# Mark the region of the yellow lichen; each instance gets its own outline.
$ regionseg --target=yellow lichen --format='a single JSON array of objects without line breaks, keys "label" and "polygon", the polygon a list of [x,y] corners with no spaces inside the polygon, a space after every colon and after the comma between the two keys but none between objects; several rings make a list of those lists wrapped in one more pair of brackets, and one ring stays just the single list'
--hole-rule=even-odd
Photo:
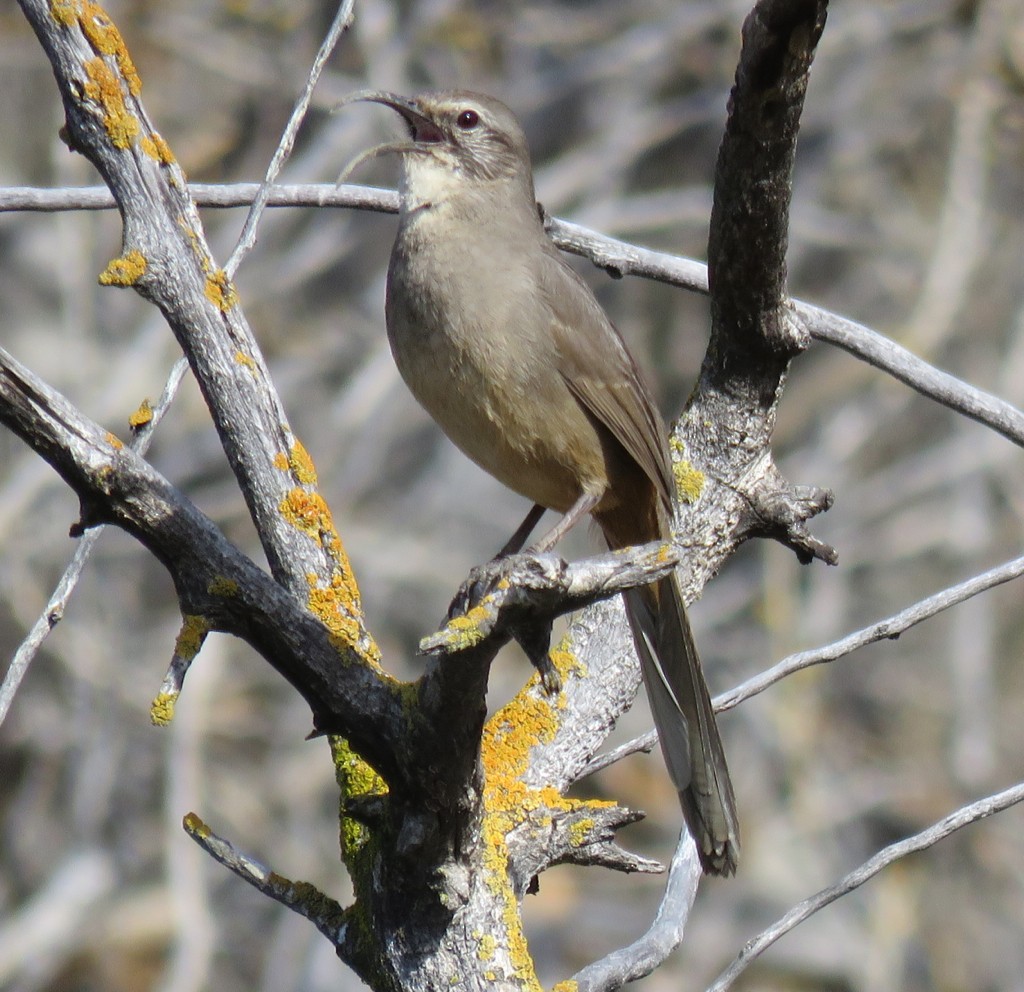
[{"label": "yellow lichen", "polygon": [[673,470],[676,486],[677,495],[682,501],[688,504],[695,503],[699,498],[703,490],[705,482],[705,476],[702,472],[695,468],[686,459],[673,464]]},{"label": "yellow lichen", "polygon": [[234,357],[235,362],[246,368],[255,376],[258,371],[258,365],[254,359],[240,350],[236,350]]},{"label": "yellow lichen", "polygon": [[488,636],[479,624],[489,616],[483,604],[479,604],[464,614],[456,616],[447,621],[445,627],[446,635],[446,651],[459,652],[474,647]]},{"label": "yellow lichen", "polygon": [[478,942],[477,958],[482,961],[487,961],[493,957],[496,949],[496,938],[491,934],[482,934],[477,936]]},{"label": "yellow lichen", "polygon": [[120,33],[108,15],[99,5],[91,0],[83,0],[78,11],[78,20],[83,32],[96,53],[113,57],[132,95],[138,95],[141,91],[141,80]]},{"label": "yellow lichen", "polygon": [[151,704],[150,711],[151,723],[156,726],[167,726],[173,719],[178,693],[174,692],[160,692]]},{"label": "yellow lichen", "polygon": [[578,992],[578,984],[575,980],[569,979],[557,983],[552,987],[551,992]]},{"label": "yellow lichen", "polygon": [[129,427],[135,432],[152,422],[154,413],[153,409],[148,398],[144,398],[137,409],[128,418]]},{"label": "yellow lichen", "polygon": [[99,104],[103,110],[103,124],[115,148],[128,149],[140,131],[139,121],[127,108],[120,79],[101,56],[86,61],[84,67],[89,80],[84,87],[86,96]]},{"label": "yellow lichen", "polygon": [[108,432],[105,437],[106,442],[112,447],[117,450],[123,449],[124,445],[122,441],[115,435],[111,432]]},{"label": "yellow lichen", "polygon": [[144,255],[137,250],[131,250],[123,256],[111,260],[98,278],[99,284],[126,287],[134,285],[147,269],[147,261]]},{"label": "yellow lichen", "polygon": [[51,0],[50,5],[50,14],[53,20],[62,27],[69,27],[77,22],[79,14],[79,3],[75,0]]},{"label": "yellow lichen", "polygon": [[150,135],[144,136],[140,139],[140,147],[145,154],[154,159],[163,165],[170,165],[176,161],[168,143],[159,133],[154,131]]},{"label": "yellow lichen", "polygon": [[198,815],[193,812],[189,812],[183,818],[182,825],[187,833],[200,839],[206,839],[211,835],[212,831]]},{"label": "yellow lichen", "polygon": [[190,661],[197,655],[211,628],[208,620],[201,615],[187,614],[183,616],[182,624],[176,639],[174,650],[176,656],[185,661]]},{"label": "yellow lichen", "polygon": [[596,821],[592,818],[585,817],[578,820],[571,825],[569,831],[569,836],[571,844],[576,848],[582,847],[588,842],[590,833],[593,829]]},{"label": "yellow lichen", "polygon": [[297,481],[302,485],[313,486],[318,485],[318,478],[312,458],[299,440],[295,439],[288,453],[288,464],[294,474]]},{"label": "yellow lichen", "polygon": [[238,303],[238,295],[223,269],[207,275],[204,292],[208,300],[225,313]]},{"label": "yellow lichen", "polygon": [[679,438],[673,435],[670,439],[669,444],[672,457],[674,479],[678,498],[683,502],[689,504],[695,503],[699,498],[703,490],[706,479],[704,474],[693,466],[688,459],[685,446]]},{"label": "yellow lichen", "polygon": [[290,466],[288,456],[283,452],[279,452],[274,455],[272,463],[274,467],[282,471],[288,471]]},{"label": "yellow lichen", "polygon": [[236,580],[225,577],[217,577],[208,582],[207,591],[212,595],[226,597],[232,597],[237,595],[239,591],[239,585]]},{"label": "yellow lichen", "polygon": [[355,860],[369,839],[369,832],[366,827],[353,818],[344,814],[344,804],[351,799],[385,795],[388,791],[387,785],[367,763],[352,750],[346,739],[332,735],[330,742],[336,777],[341,796],[340,837],[341,853],[346,865],[353,871],[356,867]]}]

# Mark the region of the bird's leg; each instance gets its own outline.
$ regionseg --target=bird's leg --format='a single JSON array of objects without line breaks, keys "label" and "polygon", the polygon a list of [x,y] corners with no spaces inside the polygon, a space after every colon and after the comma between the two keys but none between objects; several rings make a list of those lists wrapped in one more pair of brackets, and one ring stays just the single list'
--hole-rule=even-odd
[{"label": "bird's leg", "polygon": [[583,517],[593,510],[600,500],[601,495],[590,492],[583,492],[579,498],[549,532],[527,550],[532,553],[538,554],[547,552]]},{"label": "bird's leg", "polygon": [[523,649],[532,665],[538,672],[543,688],[548,695],[557,695],[562,687],[561,677],[550,658],[550,645],[553,623],[551,619],[535,625],[517,627],[513,632],[513,636]]},{"label": "bird's leg", "polygon": [[[468,610],[471,603],[481,598],[500,577],[503,571],[502,561],[520,551],[547,508],[535,503],[522,522],[508,541],[491,561],[473,568],[449,607],[448,618]],[[577,501],[541,539],[526,549],[528,554],[541,554],[551,550],[568,531],[599,502],[600,497],[591,493],[583,493]]]},{"label": "bird's leg", "polygon": [[[560,675],[552,663],[549,652],[552,629],[551,620],[537,625],[518,627],[513,633],[539,675],[543,687],[548,695],[555,695],[560,691],[562,684]],[[600,496],[584,492],[576,502],[556,524],[537,542],[529,548],[527,552],[538,554],[548,552],[583,517],[587,515],[599,502]],[[521,538],[520,547],[544,509],[537,504],[509,543]]]},{"label": "bird's leg", "polygon": [[501,559],[518,552],[522,549],[531,533],[547,509],[539,504],[534,504],[523,521],[507,542],[497,554],[494,559]]},{"label": "bird's leg", "polygon": [[546,509],[539,504],[534,504],[520,525],[506,543],[490,561],[473,567],[449,606],[448,619],[456,615],[465,613],[471,605],[487,593],[504,572],[504,560],[520,551]]}]

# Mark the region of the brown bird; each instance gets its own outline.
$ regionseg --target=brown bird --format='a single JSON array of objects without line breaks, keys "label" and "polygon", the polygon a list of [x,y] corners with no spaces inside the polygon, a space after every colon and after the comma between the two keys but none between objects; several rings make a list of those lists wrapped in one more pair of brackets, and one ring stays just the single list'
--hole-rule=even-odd
[{"label": "brown bird", "polygon": [[[401,153],[400,223],[388,270],[386,315],[389,340],[398,369],[414,396],[462,451],[509,488],[564,516],[536,547],[546,550],[589,512],[612,550],[671,537],[673,476],[664,424],[632,356],[586,284],[565,262],[544,231],[535,198],[529,148],[514,113],[496,99],[466,91],[444,91],[407,98],[385,92],[361,92],[347,99],[383,103],[403,116],[409,139],[372,148],[350,166],[385,152]],[[720,737],[677,579],[674,574],[624,597],[664,757],[706,872],[732,875],[738,863],[739,841],[735,802]],[[511,542],[522,543],[542,511],[534,511]]]}]

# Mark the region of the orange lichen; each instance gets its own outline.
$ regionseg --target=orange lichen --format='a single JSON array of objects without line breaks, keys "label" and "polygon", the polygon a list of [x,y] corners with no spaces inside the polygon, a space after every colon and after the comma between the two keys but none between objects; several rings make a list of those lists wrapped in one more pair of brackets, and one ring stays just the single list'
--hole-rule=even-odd
[{"label": "orange lichen", "polygon": [[325,587],[320,585],[318,580],[311,581],[308,601],[309,609],[329,631],[332,642],[340,649],[348,649],[356,646],[362,633],[361,610],[350,598],[344,579],[337,574],[332,577],[330,585]]},{"label": "orange lichen", "polygon": [[237,349],[233,357],[235,362],[246,368],[255,376],[258,371],[258,366],[254,358]]},{"label": "orange lichen", "polygon": [[359,591],[341,541],[334,526],[329,507],[319,494],[296,486],[286,494],[279,507],[282,514],[291,524],[321,544],[334,561],[330,583],[324,584],[314,572],[306,576],[310,584],[309,609],[324,623],[338,649],[358,648],[365,660],[375,665],[379,663],[379,650],[374,642],[367,637],[363,625]]},{"label": "orange lichen", "polygon": [[123,450],[124,444],[116,435],[109,431],[104,438],[110,446],[117,450]]},{"label": "orange lichen", "polygon": [[113,57],[128,87],[129,92],[134,96],[141,92],[141,80],[119,31],[106,12],[96,3],[91,0],[82,0],[78,12],[78,20],[83,32],[96,53]]},{"label": "orange lichen", "polygon": [[55,22],[63,27],[70,27],[78,21],[80,6],[76,0],[51,0],[50,5],[50,15]]},{"label": "orange lichen", "polygon": [[[565,799],[554,787],[530,788],[521,780],[528,769],[531,748],[551,741],[559,726],[558,710],[565,704],[561,693],[555,701],[535,694],[536,677],[504,707],[495,714],[485,727],[481,743],[481,758],[485,773],[483,839],[485,844],[484,859],[487,887],[501,900],[503,925],[509,941],[509,952],[516,978],[525,988],[539,988],[522,927],[518,905],[507,873],[508,853],[506,838],[514,828],[538,810],[569,812],[584,811],[615,805],[604,801]],[[551,654],[551,660],[564,679],[586,672],[564,640]],[[574,843],[585,843],[594,821],[584,816],[571,828],[570,836]]]},{"label": "orange lichen", "polygon": [[288,464],[298,482],[303,485],[314,486],[318,485],[318,478],[312,458],[299,440],[295,439],[288,453]]},{"label": "orange lichen", "polygon": [[333,529],[329,509],[326,503],[318,493],[310,493],[300,487],[295,487],[289,491],[278,507],[288,521],[308,535],[319,539],[324,531]]},{"label": "orange lichen", "polygon": [[129,111],[126,105],[120,79],[101,56],[86,61],[84,67],[89,80],[84,87],[86,96],[100,105],[103,111],[103,124],[114,147],[121,149],[128,149],[140,131],[139,120]]},{"label": "orange lichen", "polygon": [[129,426],[134,433],[153,421],[154,411],[148,398],[144,398],[137,409],[129,416],[128,421]]},{"label": "orange lichen", "polygon": [[111,260],[98,277],[98,282],[102,285],[127,287],[134,285],[147,269],[147,261],[144,255],[137,250],[131,250],[123,256]]},{"label": "orange lichen", "polygon": [[207,276],[204,292],[207,298],[222,311],[226,312],[236,305],[238,301],[237,293],[223,270],[219,270]]},{"label": "orange lichen", "polygon": [[158,132],[153,132],[149,135],[143,136],[140,140],[140,146],[143,152],[163,165],[170,165],[174,163],[175,159],[170,147],[164,138]]}]

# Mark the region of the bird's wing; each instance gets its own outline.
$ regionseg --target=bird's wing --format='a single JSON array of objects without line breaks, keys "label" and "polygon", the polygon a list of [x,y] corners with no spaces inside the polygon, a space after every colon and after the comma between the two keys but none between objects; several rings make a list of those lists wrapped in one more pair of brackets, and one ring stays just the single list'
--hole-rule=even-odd
[{"label": "bird's wing", "polygon": [[668,510],[673,489],[671,466],[666,445],[666,428],[639,370],[617,331],[584,281],[564,261],[552,245],[550,253],[546,251],[539,281],[542,294],[552,314],[553,334],[558,354],[559,370],[568,387],[584,409],[608,429],[648,477]]}]

